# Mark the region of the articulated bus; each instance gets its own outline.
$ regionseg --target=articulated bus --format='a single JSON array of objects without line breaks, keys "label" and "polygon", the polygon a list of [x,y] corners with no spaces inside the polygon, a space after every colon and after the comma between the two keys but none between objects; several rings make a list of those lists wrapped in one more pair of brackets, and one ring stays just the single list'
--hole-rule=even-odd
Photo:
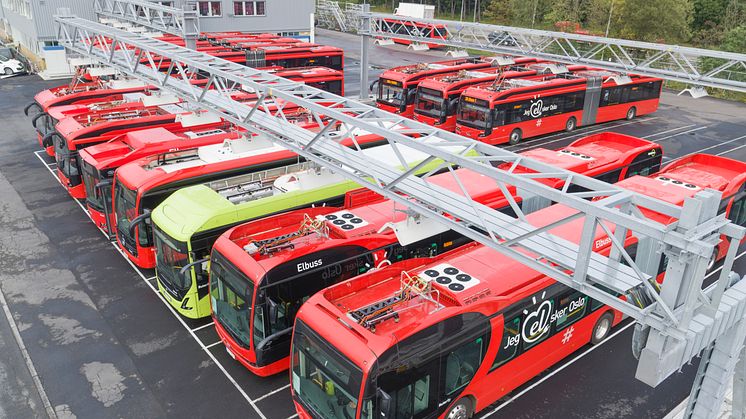
[{"label": "articulated bus", "polygon": [[[264,136],[252,137],[206,146],[196,149],[158,155],[128,163],[115,170],[113,203],[115,225],[112,229],[116,234],[119,246],[134,264],[143,268],[154,268],[156,263],[150,215],[152,210],[177,190],[189,186],[220,181],[228,178],[255,173],[261,177],[267,170],[300,164],[303,160],[292,152],[274,144]],[[357,143],[366,148],[382,144],[386,141],[379,136],[370,134],[357,137]],[[317,125],[304,123],[299,125],[314,132],[322,128]],[[339,142],[349,147],[354,144],[350,138],[345,138]],[[246,191],[246,195],[251,195],[251,191]]]},{"label": "articulated bus", "polygon": [[[325,169],[309,168],[307,163],[239,176],[185,188],[175,192],[154,209],[151,216],[156,249],[156,272],[159,289],[166,300],[183,315],[190,318],[202,318],[210,315],[210,301],[208,297],[208,263],[213,244],[220,235],[230,228],[245,222],[290,210],[320,205],[339,205],[344,201],[346,192],[356,189],[359,185]],[[388,145],[377,146],[362,151],[374,164],[389,165],[397,161],[397,152]],[[428,157],[416,150],[399,146],[402,156],[411,168]],[[417,169],[417,175],[438,168],[441,161],[430,162]],[[450,149],[456,153],[464,150],[461,146],[455,146]]]},{"label": "articulated bus", "polygon": [[[178,104],[168,104],[153,106],[145,106],[142,102],[131,101],[99,111],[90,109],[63,119],[55,126],[55,130],[44,138],[52,138],[55,150],[55,160],[57,164],[57,173],[63,185],[74,198],[81,199],[85,198],[85,188],[81,177],[79,151],[83,148],[108,141],[114,137],[134,130],[161,126],[167,129],[177,129],[183,127],[181,119],[184,115],[193,114],[191,110],[185,108]],[[219,118],[208,113],[195,114],[196,124],[214,124],[222,122]]]},{"label": "articulated bus", "polygon": [[[414,238],[415,232],[407,234],[408,240],[404,245],[398,240],[407,228],[405,212],[396,212],[396,204],[371,193],[361,198],[349,199],[343,207],[326,206],[300,210],[261,219],[232,228],[214,243],[210,267],[210,288],[213,317],[218,334],[231,355],[253,373],[264,376],[287,370],[291,330],[295,315],[303,301],[321,289],[371,269],[408,259],[438,255],[467,243],[469,239],[453,231],[430,228]],[[659,171],[662,154],[660,146],[649,141],[614,133],[604,133],[581,139],[561,150],[536,149],[524,152],[524,156],[612,183],[633,175],[653,173]],[[475,201],[514,216],[510,205],[497,184],[485,181],[483,175],[464,169],[456,169],[460,182]],[[429,182],[461,194],[460,186],[450,173],[428,177]],[[560,179],[542,180],[556,189],[564,184]],[[507,188],[520,206],[523,201],[512,186]],[[520,167],[515,171],[526,173],[527,169]],[[315,223],[314,229],[307,228],[310,222]],[[397,231],[387,228],[392,222]]]},{"label": "articulated bus", "polygon": [[459,104],[456,133],[473,139],[491,144],[509,143],[517,145],[522,139],[564,130],[571,131],[578,126],[590,125],[623,118],[632,119],[636,116],[657,111],[662,84],[660,79],[632,74],[626,75],[600,70],[588,70],[573,73],[549,76],[542,80],[505,80],[499,84],[474,86],[463,92]]},{"label": "articulated bus", "polygon": [[106,142],[83,149],[79,152],[82,178],[86,191],[86,206],[93,221],[99,228],[112,234],[113,214],[111,199],[114,173],[117,168],[129,162],[153,155],[192,149],[206,145],[222,143],[227,140],[242,138],[244,134],[240,132],[230,123],[221,122],[206,126],[173,128],[169,130],[162,127],[144,129],[125,133]]},{"label": "articulated bus", "polygon": [[[393,34],[408,35],[418,34],[425,37],[433,39],[447,39],[449,35],[449,31],[445,25],[422,22],[417,22],[405,20],[401,20],[394,18],[385,18],[384,20]],[[415,42],[410,40],[401,38],[391,38],[396,43],[405,45],[409,45]],[[420,44],[426,45],[430,48],[441,48],[445,46],[438,44],[425,42]]]},{"label": "articulated bus", "polygon": [[126,79],[105,81],[97,78],[95,81],[59,86],[42,91],[36,94],[33,102],[25,107],[24,112],[28,115],[32,107],[38,109],[38,113],[33,116],[32,123],[37,132],[37,137],[40,145],[46,149],[49,156],[53,155],[53,145],[43,145],[42,140],[54,127],[58,121],[48,117],[49,108],[80,103],[89,103],[102,101],[109,96],[120,94],[140,92],[147,90],[150,86],[138,80]]},{"label": "articulated bus", "polygon": [[485,69],[495,66],[496,61],[483,57],[468,57],[470,58],[457,59],[426,64],[426,63],[414,64],[391,68],[383,72],[377,81],[372,84],[371,89],[378,83],[376,103],[378,108],[407,117],[412,117],[417,85],[426,78],[448,73],[457,73],[463,70],[474,70]]},{"label": "articulated bus", "polygon": [[566,69],[551,63],[534,63],[526,65],[513,65],[509,67],[494,67],[486,69],[463,71],[426,78],[419,83],[414,103],[414,110],[413,119],[445,130],[453,132],[456,128],[456,115],[461,93],[471,86],[480,85],[490,86],[499,84],[504,80],[516,78],[527,79],[542,77],[551,71],[577,71],[586,70],[587,66],[571,66]]},{"label": "articulated bus", "polygon": [[[410,418],[414,417],[467,418],[485,408],[589,342],[600,343],[623,317],[620,313],[521,264],[487,247],[469,245],[437,257],[404,261],[332,286],[314,295],[301,306],[295,322],[290,362],[292,395],[300,418]],[[637,176],[621,182],[633,184],[645,178],[646,192],[678,205],[705,186],[725,192],[743,187],[744,163],[712,156],[696,156],[668,166],[665,171],[648,178]],[[527,221],[539,228],[576,213],[573,209],[560,205],[554,205],[527,216]],[[547,231],[569,242],[579,243],[583,220],[575,220]],[[597,228],[593,251],[608,255],[611,244],[602,228]],[[654,300],[636,288],[622,294],[630,301],[642,306]],[[637,247],[636,238],[629,233],[625,240],[626,250],[634,259]],[[664,223],[674,221],[649,210],[647,216]],[[661,281],[666,265],[662,257],[656,278]],[[740,176],[740,185],[729,181]],[[354,268],[359,261],[353,260],[348,264]],[[731,218],[740,216],[731,211]]]}]

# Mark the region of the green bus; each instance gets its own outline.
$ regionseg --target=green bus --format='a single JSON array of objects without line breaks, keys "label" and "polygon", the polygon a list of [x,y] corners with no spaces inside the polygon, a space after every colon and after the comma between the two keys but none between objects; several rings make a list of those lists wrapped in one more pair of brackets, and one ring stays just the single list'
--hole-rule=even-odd
[{"label": "green bus", "polygon": [[[156,253],[156,274],[159,291],[174,308],[185,317],[197,319],[210,316],[210,301],[208,294],[209,257],[213,244],[221,234],[233,226],[270,215],[317,205],[342,205],[347,192],[359,188],[358,184],[324,168],[312,167],[308,161],[183,188],[174,192],[152,211],[151,215]],[[378,162],[382,165],[399,161],[391,146],[383,145],[362,150],[369,160]],[[398,149],[411,169],[429,156],[416,150],[399,145]],[[418,169],[417,173],[422,174],[438,168],[443,161],[436,159]],[[461,152],[464,146],[454,146],[452,152]]]}]

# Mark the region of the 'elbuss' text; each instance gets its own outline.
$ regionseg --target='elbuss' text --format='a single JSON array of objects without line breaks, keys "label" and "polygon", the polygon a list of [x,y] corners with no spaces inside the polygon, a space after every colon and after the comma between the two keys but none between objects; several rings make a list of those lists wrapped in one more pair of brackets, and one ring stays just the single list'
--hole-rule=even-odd
[{"label": "'elbuss' text", "polygon": [[321,266],[323,262],[322,263],[322,259],[318,259],[310,262],[302,262],[297,264],[297,271],[300,272],[306,271],[306,270]]}]

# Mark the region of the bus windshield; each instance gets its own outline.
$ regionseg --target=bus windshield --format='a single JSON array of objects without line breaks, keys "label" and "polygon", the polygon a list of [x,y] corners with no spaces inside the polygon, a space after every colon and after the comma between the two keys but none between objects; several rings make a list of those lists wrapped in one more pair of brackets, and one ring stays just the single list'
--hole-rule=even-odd
[{"label": "bus windshield", "polygon": [[397,87],[381,83],[379,87],[379,91],[378,100],[398,107],[404,104],[405,98],[405,90],[401,87]]},{"label": "bus windshield", "polygon": [[185,293],[191,286],[191,271],[184,275],[180,275],[180,270],[189,263],[189,257],[187,244],[169,237],[167,234],[159,230],[154,226],[153,231],[156,250],[156,271],[161,284],[170,289],[178,294]]},{"label": "bus windshield", "polygon": [[314,417],[346,419],[355,417],[356,413],[362,377],[362,371],[337,350],[327,344],[298,319],[295,325],[292,347],[293,351],[291,358],[292,368],[292,385],[294,393],[308,410],[315,413]]},{"label": "bus windshield", "polygon": [[415,102],[415,112],[436,118],[440,118],[444,115],[445,98],[423,93],[421,88]]},{"label": "bus windshield", "polygon": [[246,348],[250,348],[250,341],[251,331],[250,327],[251,309],[254,289],[253,284],[249,281],[234,267],[217,252],[213,252],[210,270],[210,285],[211,307],[218,322],[231,336],[238,344]]},{"label": "bus windshield", "polygon": [[137,201],[137,192],[126,187],[119,180],[115,184],[115,212],[118,234],[123,244],[127,247],[130,252],[136,252],[136,245],[133,238],[129,233],[131,222],[138,216]]},{"label": "bus windshield", "polygon": [[490,117],[490,108],[464,103],[463,100],[459,103],[459,107],[457,121],[460,124],[471,127],[485,130],[489,127],[491,122]]}]

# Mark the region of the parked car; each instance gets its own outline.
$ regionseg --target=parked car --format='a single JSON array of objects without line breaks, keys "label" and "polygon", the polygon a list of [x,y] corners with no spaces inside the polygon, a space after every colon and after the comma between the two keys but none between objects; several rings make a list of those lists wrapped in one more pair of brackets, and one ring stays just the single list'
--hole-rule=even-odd
[{"label": "parked car", "polygon": [[26,72],[28,69],[26,64],[20,59],[21,57],[15,49],[6,45],[2,45],[0,48],[0,75],[8,76]]}]

